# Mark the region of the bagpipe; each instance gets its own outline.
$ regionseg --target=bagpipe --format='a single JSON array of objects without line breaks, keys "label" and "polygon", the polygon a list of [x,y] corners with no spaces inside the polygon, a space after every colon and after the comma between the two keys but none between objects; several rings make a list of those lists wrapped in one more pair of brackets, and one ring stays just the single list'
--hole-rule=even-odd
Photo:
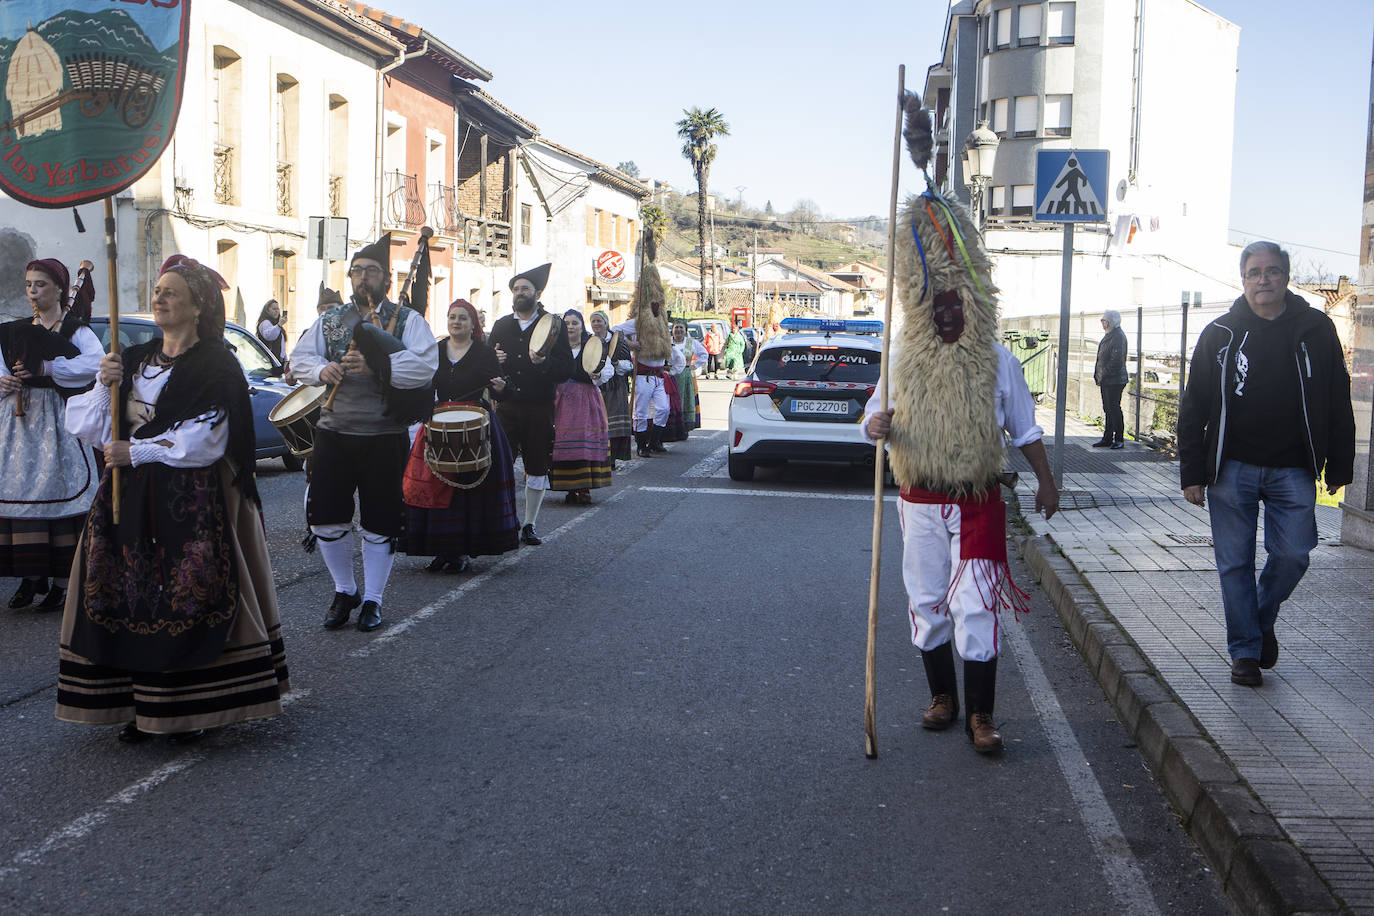
[{"label": "bagpipe", "polygon": [[[91,277],[94,263],[84,259],[79,266],[77,280],[70,289],[71,303],[66,309],[58,328],[54,330],[29,321],[10,322],[0,326],[0,346],[6,365],[12,368],[21,362],[30,372],[41,362],[61,358],[75,358],[81,351],[70,339],[79,326],[89,324],[94,293],[94,287]],[[24,388],[52,386],[51,380],[35,376],[21,380]],[[21,391],[15,401],[14,416],[25,417],[24,396]],[[38,311],[34,309],[34,318],[38,319]]]}]

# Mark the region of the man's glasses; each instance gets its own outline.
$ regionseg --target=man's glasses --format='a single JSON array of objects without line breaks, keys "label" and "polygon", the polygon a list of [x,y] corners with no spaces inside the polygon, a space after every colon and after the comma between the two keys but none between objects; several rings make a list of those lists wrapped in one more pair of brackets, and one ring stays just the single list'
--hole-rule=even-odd
[{"label": "man's glasses", "polygon": [[367,278],[372,279],[380,278],[383,274],[383,270],[379,267],[373,266],[364,267],[360,266],[351,266],[348,271],[349,278],[357,278],[366,275]]},{"label": "man's glasses", "polygon": [[1273,280],[1282,278],[1286,275],[1286,271],[1277,267],[1267,267],[1262,270],[1257,268],[1253,268],[1246,271],[1243,275],[1244,280],[1251,282],[1259,281],[1261,278],[1269,280]]}]

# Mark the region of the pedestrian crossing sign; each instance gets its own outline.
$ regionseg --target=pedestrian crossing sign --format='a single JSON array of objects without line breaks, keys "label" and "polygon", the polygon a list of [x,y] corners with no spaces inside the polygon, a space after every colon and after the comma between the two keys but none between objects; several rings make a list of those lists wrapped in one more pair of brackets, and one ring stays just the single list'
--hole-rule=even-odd
[{"label": "pedestrian crossing sign", "polygon": [[1037,151],[1036,171],[1035,220],[1053,222],[1103,222],[1107,220],[1106,206],[1108,182],[1109,150],[1044,150]]}]

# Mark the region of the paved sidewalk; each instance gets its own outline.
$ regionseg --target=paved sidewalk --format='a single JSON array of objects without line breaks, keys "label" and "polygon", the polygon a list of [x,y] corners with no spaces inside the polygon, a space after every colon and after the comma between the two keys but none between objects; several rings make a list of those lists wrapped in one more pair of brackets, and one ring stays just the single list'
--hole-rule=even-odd
[{"label": "paved sidewalk", "polygon": [[[1374,912],[1374,563],[1374,553],[1340,545],[1340,510],[1318,507],[1319,542],[1310,569],[1292,598],[1282,606],[1275,631],[1282,649],[1278,663],[1258,689],[1230,684],[1220,595],[1206,511],[1182,500],[1176,460],[1129,441],[1123,450],[1091,449],[1101,429],[1068,419],[1060,513],[1051,521],[1028,514],[1035,536],[1025,540],[1024,553],[1144,754],[1241,912]],[[1034,487],[1019,453],[1012,452],[1023,473],[1018,495],[1025,506]],[[1053,413],[1041,409],[1039,420],[1052,439]]]}]

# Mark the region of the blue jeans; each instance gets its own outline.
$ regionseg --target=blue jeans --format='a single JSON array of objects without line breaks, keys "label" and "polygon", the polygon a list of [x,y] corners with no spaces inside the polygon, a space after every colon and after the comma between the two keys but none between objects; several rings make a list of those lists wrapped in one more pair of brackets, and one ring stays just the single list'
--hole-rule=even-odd
[{"label": "blue jeans", "polygon": [[[1273,629],[1280,604],[1289,597],[1308,568],[1310,552],[1318,542],[1315,516],[1316,482],[1305,468],[1264,468],[1226,459],[1215,482],[1207,492],[1216,561],[1221,584],[1227,631],[1228,650],[1232,659],[1260,657],[1262,634]],[[1258,502],[1264,501],[1264,538],[1267,560],[1256,581],[1255,566]]]}]

